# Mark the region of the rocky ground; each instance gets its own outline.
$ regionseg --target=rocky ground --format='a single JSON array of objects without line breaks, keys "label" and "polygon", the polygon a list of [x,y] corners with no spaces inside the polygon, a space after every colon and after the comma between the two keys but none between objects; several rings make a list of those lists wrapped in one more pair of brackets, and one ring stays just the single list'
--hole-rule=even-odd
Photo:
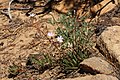
[{"label": "rocky ground", "polygon": [[[119,80],[120,78],[120,66],[119,68],[120,59],[118,58],[119,54],[116,53],[119,53],[119,40],[120,40],[117,36],[119,36],[119,27],[115,28],[111,26],[120,26],[120,6],[116,6],[113,10],[103,15],[98,18],[93,23],[95,27],[96,25],[96,35],[98,43],[97,44],[95,50],[91,56],[90,58],[86,59],[80,63],[80,67],[78,71],[68,74],[67,75],[63,73],[59,65],[53,65],[45,64],[45,68],[41,67],[38,70],[38,65],[33,65],[27,64],[28,61],[31,55],[35,55],[41,57],[39,58],[43,58],[43,55],[39,55],[45,53],[50,55],[56,59],[56,60],[60,58],[63,53],[58,50],[54,45],[50,43],[49,39],[46,36],[48,32],[52,32],[54,33],[57,26],[54,26],[48,23],[49,19],[53,17],[51,16],[52,14],[56,20],[60,16],[56,12],[48,14],[44,16],[40,15],[33,17],[28,17],[24,14],[28,11],[20,10],[11,10],[11,14],[13,19],[11,22],[7,15],[1,10],[0,19],[0,79],[3,80]],[[106,27],[111,27],[112,29],[116,29],[112,32],[108,32],[110,33],[117,33],[114,35],[108,36],[108,34],[102,34],[103,35],[107,35],[108,38],[102,39],[103,41],[99,42],[101,39],[101,33],[102,33],[107,29],[108,31],[110,30]],[[0,3],[0,8],[7,8],[8,6],[8,0],[1,0]],[[13,66],[18,69],[14,73],[10,74],[9,70],[10,66]],[[11,5],[11,7],[26,7],[26,5],[24,4],[18,4],[14,3],[16,4]],[[111,43],[114,43],[110,45],[108,45],[112,42],[106,43],[105,40],[109,39],[111,38],[111,41],[116,41]],[[115,45],[118,46],[113,49],[110,49],[113,47],[108,47],[109,46]],[[104,48],[105,44],[108,46]],[[55,43],[58,45],[59,47],[59,43]],[[102,43],[104,44],[102,45],[98,45]],[[36,67],[33,70],[32,67]],[[114,36],[116,36],[117,37],[112,38]],[[113,56],[112,58],[110,57]],[[16,67],[14,66],[17,65]]]}]

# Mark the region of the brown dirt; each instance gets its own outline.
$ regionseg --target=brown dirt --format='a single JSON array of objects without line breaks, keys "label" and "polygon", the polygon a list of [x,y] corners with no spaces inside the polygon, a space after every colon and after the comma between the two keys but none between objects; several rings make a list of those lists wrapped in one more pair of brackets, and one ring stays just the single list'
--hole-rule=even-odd
[{"label": "brown dirt", "polygon": [[[6,15],[2,14],[0,14],[0,66],[0,78],[2,78],[8,76],[8,65],[9,67],[12,63],[19,64],[25,66],[26,61],[29,54],[35,54],[40,52],[42,53],[46,53],[50,54],[54,56],[58,54],[58,52],[55,48],[49,41],[45,36],[46,36],[48,32],[54,32],[54,31],[56,27],[53,26],[47,23],[49,18],[53,18],[51,17],[53,16],[47,15],[43,17],[38,16],[33,18],[29,17],[26,16],[24,11],[15,10],[11,11],[11,12],[13,19],[12,23]],[[0,2],[2,5],[1,4],[0,8],[7,8],[8,2],[8,0],[1,0]],[[15,6],[17,4],[13,4],[11,7]],[[23,4],[18,4],[21,5]],[[57,14],[56,15],[57,17]]]},{"label": "brown dirt", "polygon": [[[12,10],[11,12],[13,19],[14,20],[10,22],[10,21],[6,15],[2,14],[0,14],[0,79],[7,77],[9,73],[8,74],[8,69],[10,65],[14,64],[19,65],[25,67],[27,58],[31,54],[42,53],[46,53],[51,55],[54,57],[58,58],[58,57],[60,53],[49,41],[45,36],[46,36],[49,31],[53,33],[56,28],[56,26],[53,26],[47,23],[48,19],[53,17],[49,15],[45,15],[44,17],[41,17],[41,15],[34,17],[28,17],[25,15],[26,11]],[[65,75],[63,74],[59,74],[60,72],[59,66],[58,66],[53,69],[49,70],[47,70],[41,75],[39,75],[39,72],[37,72],[33,74],[31,74],[34,71],[30,71],[26,70],[26,74],[30,74],[27,77],[26,76],[25,74],[22,74],[22,79],[18,76],[16,79],[16,80],[20,79],[21,80],[24,78],[29,78],[24,80],[33,80],[32,78],[36,77],[39,78],[48,80],[48,79],[56,76],[59,77]],[[102,23],[103,19],[104,20],[110,23],[111,21],[112,20],[113,20],[112,24],[115,25],[115,24],[120,25],[120,17],[118,16],[116,16],[120,14],[120,8],[118,8],[119,10],[119,12],[114,15],[116,17],[114,17],[110,15],[112,17],[110,21],[110,19],[108,19],[107,15],[104,15],[100,17],[101,25],[98,21],[97,27],[101,26],[100,27],[99,29],[107,23],[103,24]],[[8,6],[8,0],[0,0],[0,8],[7,8]],[[26,4],[14,4],[10,7],[22,7]],[[58,18],[58,14],[56,13],[49,13],[53,15],[54,15],[55,18]],[[100,33],[101,29],[99,32],[96,33]]]}]

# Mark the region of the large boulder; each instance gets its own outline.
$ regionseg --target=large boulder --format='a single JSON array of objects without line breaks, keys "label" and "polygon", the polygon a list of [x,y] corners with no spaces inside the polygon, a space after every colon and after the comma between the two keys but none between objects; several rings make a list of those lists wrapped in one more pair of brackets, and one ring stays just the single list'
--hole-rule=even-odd
[{"label": "large boulder", "polygon": [[107,57],[105,58],[109,58],[107,59],[111,61],[114,63],[118,64],[119,66],[120,62],[120,26],[111,26],[113,27],[108,27],[102,32],[97,41],[97,46],[96,46],[103,55]]},{"label": "large boulder", "polygon": [[90,58],[83,60],[84,61],[80,63],[80,66],[82,70],[88,73],[95,74],[99,73],[104,74],[111,74],[115,73],[115,71],[112,65],[110,64],[106,61],[98,57],[94,57]]},{"label": "large boulder", "polygon": [[82,77],[71,78],[63,79],[58,79],[61,80],[119,80],[117,78],[109,75],[102,74],[98,74],[96,75],[89,75]]}]

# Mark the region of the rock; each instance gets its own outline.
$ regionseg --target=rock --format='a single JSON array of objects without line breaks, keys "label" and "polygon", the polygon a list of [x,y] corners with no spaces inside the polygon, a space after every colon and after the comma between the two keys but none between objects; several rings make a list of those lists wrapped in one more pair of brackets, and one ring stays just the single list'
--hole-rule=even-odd
[{"label": "rock", "polygon": [[111,61],[115,63],[118,61],[119,65],[120,63],[120,26],[114,26],[110,27],[107,27],[107,29],[103,31],[103,32],[99,37],[97,41],[96,49],[97,47],[101,53],[105,56]]},{"label": "rock", "polygon": [[[115,8],[116,5],[118,5],[118,1],[117,0],[114,0],[115,2],[114,4],[112,2],[110,2],[111,0],[104,0],[91,8],[91,11],[93,13],[96,12],[102,8],[103,8],[100,12],[100,14],[99,15],[102,15],[112,10],[112,9]],[[109,4],[106,3],[110,2]],[[106,4],[107,4],[107,5]],[[105,5],[106,5],[106,6]],[[105,6],[105,7],[104,7]],[[103,7],[104,7],[104,8]]]},{"label": "rock", "polygon": [[[118,25],[120,25],[120,18],[118,17],[112,17],[111,21],[112,19],[112,23],[113,22]],[[118,14],[118,16],[119,16],[119,15]]]},{"label": "rock", "polygon": [[104,74],[109,74],[114,73],[114,68],[111,66],[113,65],[111,65],[106,61],[98,57],[94,57],[86,59],[84,61],[80,63],[80,66],[83,71],[88,73],[95,74],[99,73]]},{"label": "rock", "polygon": [[120,0],[118,0],[119,5],[120,4]]},{"label": "rock", "polygon": [[94,75],[89,75],[82,77],[72,78],[62,79],[58,79],[61,80],[119,80],[117,78],[109,75],[102,74],[98,74],[96,75],[92,76]]}]

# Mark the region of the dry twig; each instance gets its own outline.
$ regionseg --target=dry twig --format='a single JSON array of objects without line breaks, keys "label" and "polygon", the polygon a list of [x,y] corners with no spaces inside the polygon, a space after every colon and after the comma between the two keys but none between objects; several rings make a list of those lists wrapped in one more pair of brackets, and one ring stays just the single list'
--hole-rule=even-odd
[{"label": "dry twig", "polygon": [[8,8],[8,15],[11,20],[12,20],[12,15],[11,17],[10,8],[12,7],[10,7],[12,3],[14,0],[10,0]]}]

